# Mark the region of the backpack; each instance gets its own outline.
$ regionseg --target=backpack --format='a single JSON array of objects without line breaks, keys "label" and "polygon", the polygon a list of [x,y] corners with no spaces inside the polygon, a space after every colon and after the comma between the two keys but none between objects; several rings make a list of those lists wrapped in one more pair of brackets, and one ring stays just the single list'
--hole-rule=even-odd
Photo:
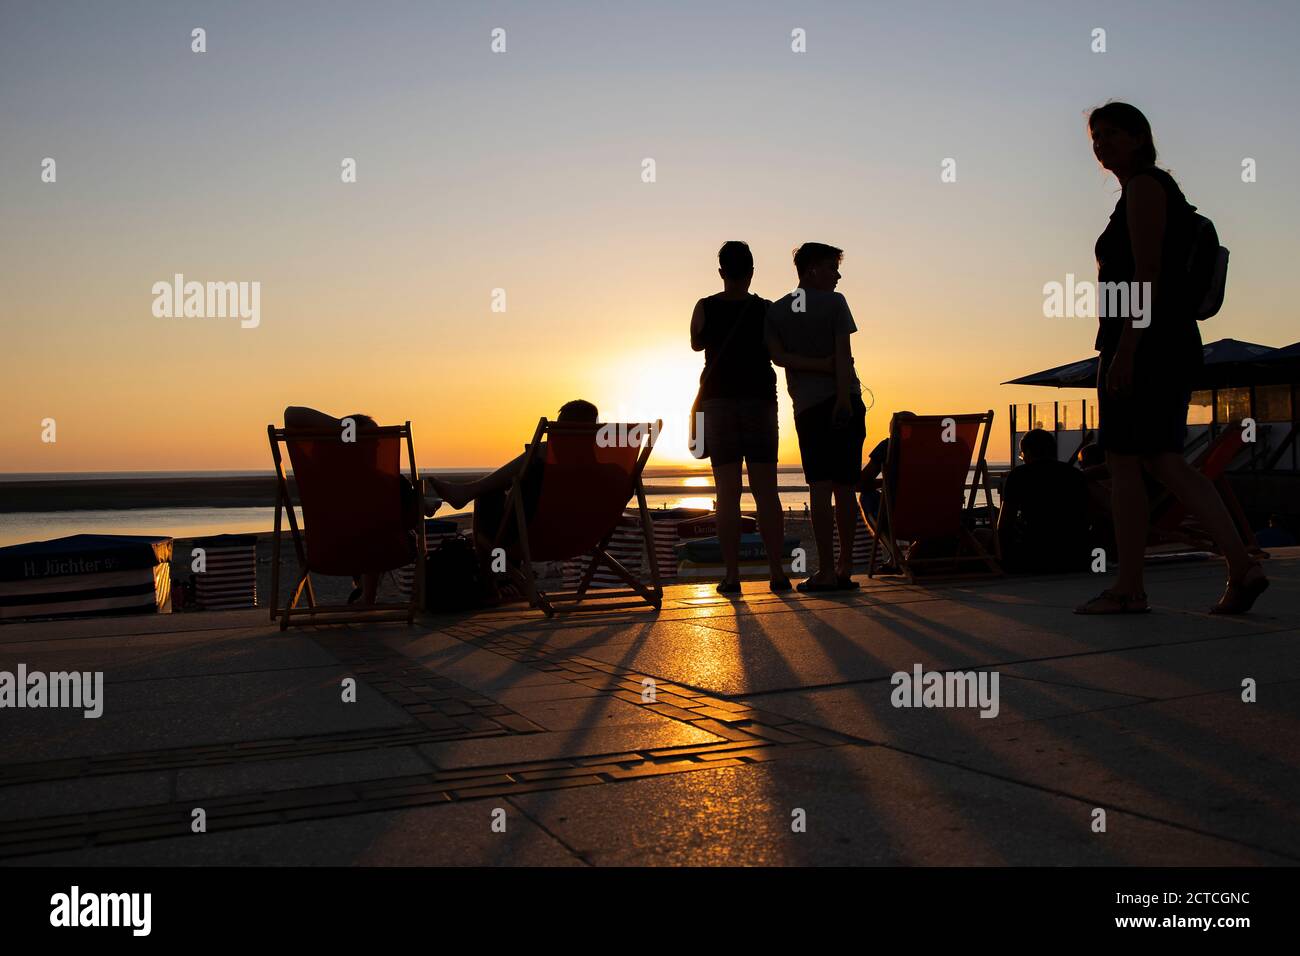
[{"label": "backpack", "polygon": [[425,564],[425,610],[439,612],[450,612],[474,609],[484,605],[487,589],[482,567],[477,551],[468,537],[453,535],[442,540],[437,547],[427,554]]},{"label": "backpack", "polygon": [[1189,216],[1189,230],[1191,237],[1186,269],[1186,285],[1188,300],[1197,321],[1204,321],[1216,315],[1221,309],[1225,293],[1229,251],[1221,245],[1213,221],[1191,209]]}]

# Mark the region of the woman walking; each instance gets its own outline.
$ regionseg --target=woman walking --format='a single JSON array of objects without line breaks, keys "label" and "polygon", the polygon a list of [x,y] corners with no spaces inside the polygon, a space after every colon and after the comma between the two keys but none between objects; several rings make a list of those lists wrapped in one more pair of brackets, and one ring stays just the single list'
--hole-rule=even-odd
[{"label": "woman walking", "polygon": [[1259,563],[1252,560],[1215,486],[1183,457],[1191,385],[1203,362],[1202,344],[1184,274],[1191,247],[1191,206],[1170,174],[1155,166],[1157,156],[1150,125],[1138,108],[1114,101],[1091,111],[1088,121],[1093,150],[1101,166],[1117,177],[1123,191],[1107,226],[1095,244],[1100,283],[1150,283],[1141,316],[1100,316],[1096,347],[1100,354],[1098,376],[1099,445],[1104,449],[1112,481],[1112,508],[1119,561],[1117,584],[1075,610],[1083,615],[1149,612],[1143,580],[1144,555],[1149,523],[1149,507],[1143,471],[1168,488],[1208,531],[1228,564],[1227,590],[1210,613],[1236,614],[1248,611],[1269,583]]}]

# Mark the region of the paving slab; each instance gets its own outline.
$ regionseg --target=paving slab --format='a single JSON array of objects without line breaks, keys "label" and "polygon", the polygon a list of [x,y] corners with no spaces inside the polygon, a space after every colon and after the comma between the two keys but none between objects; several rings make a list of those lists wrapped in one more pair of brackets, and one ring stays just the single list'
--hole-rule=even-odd
[{"label": "paving slab", "polygon": [[[4,862],[16,866],[448,866],[473,865],[568,866],[582,864],[562,844],[504,801],[478,801],[346,816],[97,847],[16,858]],[[492,832],[492,811],[498,808],[505,810],[506,833]]]},{"label": "paving slab", "polygon": [[418,749],[440,769],[496,766],[566,757],[644,752],[653,749],[723,742],[725,738],[685,723],[664,719],[655,723],[593,728],[589,730],[563,731],[507,737],[498,737],[420,745]]},{"label": "paving slab", "polygon": [[173,773],[155,771],[149,772],[96,776],[0,786],[0,821],[9,821],[165,803],[170,800],[173,788]]},{"label": "paving slab", "polygon": [[603,697],[597,698],[518,702],[512,709],[549,731],[563,731],[584,728],[598,729],[632,725],[663,727],[673,722],[646,707],[621,700]]},{"label": "paving slab", "polygon": [[1139,648],[1102,654],[1003,666],[1001,673],[1095,689],[1162,699],[1225,690],[1240,690],[1243,678],[1252,678],[1259,686],[1300,680],[1300,632],[1289,630],[1271,633],[1254,633],[1169,646]]},{"label": "paving slab", "polygon": [[184,801],[241,794],[255,794],[291,789],[386,779],[429,772],[431,765],[414,747],[385,747],[368,750],[308,756],[285,759],[253,761],[212,766],[183,768],[176,771],[175,799]]},{"label": "paving slab", "polygon": [[996,716],[983,717],[979,714],[993,710],[979,707],[977,702],[965,707],[920,708],[894,706],[895,685],[888,679],[817,690],[798,690],[738,698],[738,703],[871,742],[900,744],[946,734],[976,737],[1018,723],[1143,703],[1143,698],[1012,677],[999,672]]},{"label": "paving slab", "polygon": [[343,703],[341,687],[348,670],[333,666],[259,672],[120,682],[105,680],[102,717],[87,720],[80,709],[7,709],[2,713],[6,732],[0,739],[0,763],[32,761],[282,737],[316,735],[342,731],[411,725],[412,718],[359,681],[356,703]]},{"label": "paving slab", "polygon": [[1244,704],[1237,693],[1215,694],[1101,710],[1003,726],[997,721],[984,721],[994,727],[971,732],[970,723],[943,733],[912,734],[897,742],[900,748],[990,774],[1067,793],[1100,806],[1116,806],[1256,845],[1300,863],[1300,809],[1295,798],[1300,792],[1300,685],[1293,683],[1266,690],[1258,703]]},{"label": "paving slab", "polygon": [[[509,800],[589,862],[599,865],[1005,865],[1238,865],[1288,862],[1267,853],[1117,811],[1108,813],[1106,834],[1091,832],[1091,807],[1078,801],[878,747],[835,747],[757,764],[668,775],[607,786],[511,796]],[[806,832],[793,832],[796,810],[804,811]]]},{"label": "paving slab", "polygon": [[144,679],[277,670],[337,664],[336,658],[305,634],[297,633],[265,637],[249,629],[224,629],[184,632],[147,633],[108,640],[104,638],[80,638],[0,644],[0,669],[13,670],[18,662],[26,663],[28,670],[58,671],[63,670],[104,671],[106,680],[116,682]]},{"label": "paving slab", "polygon": [[79,618],[44,622],[34,621],[0,623],[0,644],[23,642],[98,637],[118,638],[131,635],[157,633],[192,633],[205,630],[246,629],[269,636],[282,633],[269,620],[269,611],[264,608],[221,611]]}]

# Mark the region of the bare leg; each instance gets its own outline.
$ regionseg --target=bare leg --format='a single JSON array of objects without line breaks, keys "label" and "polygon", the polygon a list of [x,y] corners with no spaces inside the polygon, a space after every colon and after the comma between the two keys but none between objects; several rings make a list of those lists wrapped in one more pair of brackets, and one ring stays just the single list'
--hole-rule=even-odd
[{"label": "bare leg", "polygon": [[853,548],[857,524],[858,506],[854,487],[850,485],[834,485],[835,514],[840,543],[840,553],[836,568],[837,577],[850,577],[853,565]]},{"label": "bare leg", "polygon": [[716,504],[719,540],[726,570],[724,584],[739,583],[740,494],[741,482],[741,466],[739,462],[714,466],[713,471],[717,497]]},{"label": "bare leg", "polygon": [[521,455],[489,474],[477,479],[465,482],[455,482],[435,477],[429,478],[429,483],[435,490],[439,497],[446,501],[455,509],[463,508],[470,502],[484,494],[508,491],[515,477],[522,470],[524,455]]},{"label": "bare leg", "polygon": [[818,572],[810,579],[819,584],[833,585],[837,582],[834,568],[833,535],[834,517],[832,498],[832,485],[830,481],[810,482],[810,508],[814,534],[818,555]]},{"label": "bare leg", "polygon": [[777,471],[776,463],[757,463],[749,462],[747,466],[750,488],[756,503],[759,527],[768,559],[770,579],[774,584],[788,581],[782,565],[782,555],[784,547],[784,517],[779,499]]},{"label": "bare leg", "polygon": [[1152,475],[1173,493],[1188,511],[1197,517],[1211,536],[1219,550],[1225,557],[1230,576],[1234,579],[1242,578],[1253,563],[1226,506],[1214,485],[1205,475],[1189,464],[1180,453],[1165,453],[1160,455],[1143,457],[1142,463]]},{"label": "bare leg", "polygon": [[1112,510],[1119,564],[1119,574],[1115,590],[1124,595],[1138,595],[1144,592],[1143,572],[1145,548],[1148,535],[1149,507],[1139,456],[1107,452],[1106,456],[1112,479]]}]

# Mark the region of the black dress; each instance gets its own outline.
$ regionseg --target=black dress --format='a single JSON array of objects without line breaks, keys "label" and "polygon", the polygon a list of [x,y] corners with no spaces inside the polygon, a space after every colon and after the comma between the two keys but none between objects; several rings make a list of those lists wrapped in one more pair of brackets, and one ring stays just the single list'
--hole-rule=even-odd
[{"label": "black dress", "polygon": [[[1116,453],[1144,455],[1182,451],[1186,434],[1186,419],[1193,383],[1203,364],[1202,343],[1192,307],[1187,300],[1184,278],[1191,242],[1191,206],[1170,174],[1154,167],[1137,174],[1156,178],[1167,196],[1166,224],[1156,298],[1149,311],[1150,325],[1141,332],[1134,358],[1133,387],[1128,395],[1109,395],[1105,389],[1106,374],[1117,349],[1126,317],[1101,317],[1095,346],[1100,353],[1098,376],[1099,447]],[[1095,246],[1099,283],[1133,281],[1135,266],[1127,222],[1127,198],[1123,194]],[[1098,313],[1103,312],[1098,294]]]}]

